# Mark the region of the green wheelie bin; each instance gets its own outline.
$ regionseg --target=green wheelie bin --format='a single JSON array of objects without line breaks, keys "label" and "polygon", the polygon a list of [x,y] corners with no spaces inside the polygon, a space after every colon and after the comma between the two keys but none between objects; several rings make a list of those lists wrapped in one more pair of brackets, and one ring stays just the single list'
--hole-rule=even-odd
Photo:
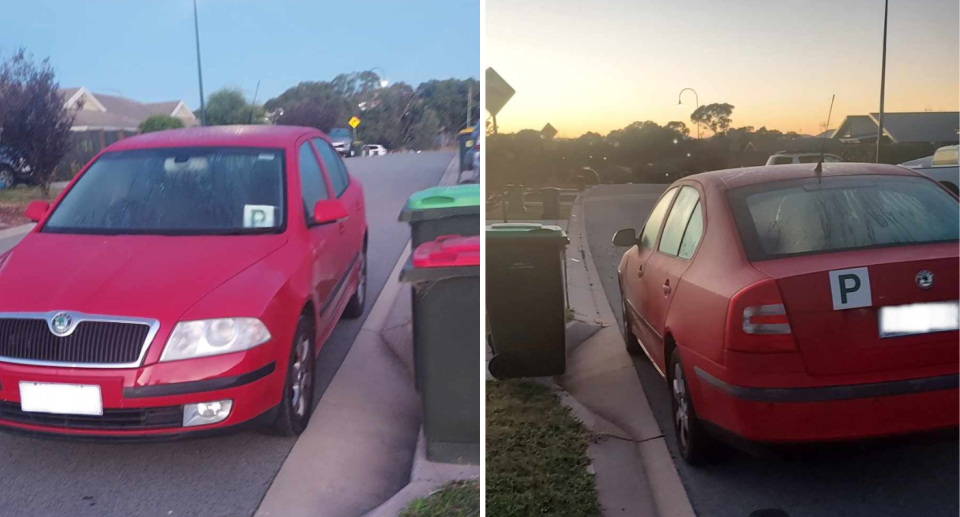
[{"label": "green wheelie bin", "polygon": [[531,223],[503,223],[486,226],[486,301],[494,356],[488,366],[491,374],[498,378],[525,377],[559,375],[565,373],[565,340],[564,251],[569,241],[561,227]]},{"label": "green wheelie bin", "polygon": [[481,230],[480,215],[482,193],[479,183],[455,186],[438,186],[414,193],[408,200],[400,214],[399,220],[410,223],[413,250],[425,242],[432,241],[438,237],[451,235],[468,236],[479,235]]}]

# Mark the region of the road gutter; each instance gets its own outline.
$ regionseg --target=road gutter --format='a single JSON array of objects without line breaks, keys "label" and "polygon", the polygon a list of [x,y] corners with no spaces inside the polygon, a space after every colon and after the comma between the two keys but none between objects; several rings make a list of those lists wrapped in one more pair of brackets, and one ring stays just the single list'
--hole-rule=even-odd
[{"label": "road gutter", "polygon": [[[582,421],[594,421],[603,435],[632,441],[648,486],[639,488],[652,496],[656,514],[661,517],[695,517],[694,511],[649,404],[630,357],[627,353],[614,315],[595,267],[586,236],[584,199],[590,192],[586,191],[576,199],[567,228],[570,241],[566,254],[570,300],[578,315],[586,316],[602,328],[567,355],[567,372],[556,381],[590,414],[574,409],[575,414],[580,412]],[[623,481],[615,476],[603,476],[603,468],[618,469],[618,459],[608,456],[606,461],[596,462],[598,487],[603,505],[603,483],[608,483],[613,501],[607,501],[607,506],[621,499],[624,490]],[[619,512],[617,508],[604,507],[611,514]],[[621,457],[621,462],[628,464],[630,457]]]}]

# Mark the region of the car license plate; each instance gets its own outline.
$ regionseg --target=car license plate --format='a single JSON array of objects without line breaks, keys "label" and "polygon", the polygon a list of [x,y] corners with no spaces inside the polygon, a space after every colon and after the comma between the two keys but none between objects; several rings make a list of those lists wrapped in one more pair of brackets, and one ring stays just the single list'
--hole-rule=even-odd
[{"label": "car license plate", "polygon": [[58,384],[20,381],[19,385],[22,411],[43,413],[102,416],[103,410],[100,386],[96,385]]},{"label": "car license plate", "polygon": [[924,303],[908,305],[881,307],[879,313],[880,337],[890,337],[956,330],[960,327],[960,312],[957,301],[949,302]]}]

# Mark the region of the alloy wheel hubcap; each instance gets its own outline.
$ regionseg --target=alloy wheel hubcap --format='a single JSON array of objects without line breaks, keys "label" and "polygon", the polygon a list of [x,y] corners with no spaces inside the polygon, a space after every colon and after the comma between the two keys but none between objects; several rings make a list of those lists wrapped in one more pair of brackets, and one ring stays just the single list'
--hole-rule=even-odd
[{"label": "alloy wheel hubcap", "polygon": [[309,389],[311,365],[311,359],[309,356],[309,339],[305,336],[301,338],[296,348],[296,360],[293,367],[292,406],[298,416],[303,417],[307,409],[306,405],[307,401],[306,396]]},{"label": "alloy wheel hubcap", "polygon": [[675,423],[679,440],[684,447],[688,447],[689,431],[689,412],[682,369],[680,364],[675,364],[674,373],[672,384],[672,389],[675,402]]}]

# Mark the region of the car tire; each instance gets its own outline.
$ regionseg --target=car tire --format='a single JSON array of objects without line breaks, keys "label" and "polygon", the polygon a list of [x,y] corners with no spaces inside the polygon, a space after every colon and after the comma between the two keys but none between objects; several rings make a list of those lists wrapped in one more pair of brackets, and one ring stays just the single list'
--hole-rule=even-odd
[{"label": "car tire", "polygon": [[704,429],[698,418],[682,364],[679,348],[675,346],[670,357],[667,378],[671,396],[671,411],[674,433],[679,453],[685,462],[693,466],[703,465],[708,462],[715,447],[715,442]]},{"label": "car tire", "polygon": [[621,289],[621,312],[622,316],[621,331],[624,340],[626,351],[630,356],[647,359],[646,355],[636,337],[630,328],[627,318],[626,304],[622,287]]},{"label": "car tire", "polygon": [[278,436],[292,437],[300,435],[306,428],[312,414],[314,401],[316,361],[314,340],[315,336],[314,327],[310,317],[302,314],[298,320],[295,334],[290,349],[290,353],[282,396],[275,419],[270,426],[270,431]]},{"label": "car tire", "polygon": [[343,314],[345,318],[352,319],[356,319],[363,315],[366,298],[367,276],[367,253],[365,247],[360,256],[361,263],[359,270],[359,278],[357,288],[355,292],[348,302]]},{"label": "car tire", "polygon": [[17,177],[15,172],[13,168],[8,165],[0,165],[0,190],[11,188],[15,186],[17,182]]}]

